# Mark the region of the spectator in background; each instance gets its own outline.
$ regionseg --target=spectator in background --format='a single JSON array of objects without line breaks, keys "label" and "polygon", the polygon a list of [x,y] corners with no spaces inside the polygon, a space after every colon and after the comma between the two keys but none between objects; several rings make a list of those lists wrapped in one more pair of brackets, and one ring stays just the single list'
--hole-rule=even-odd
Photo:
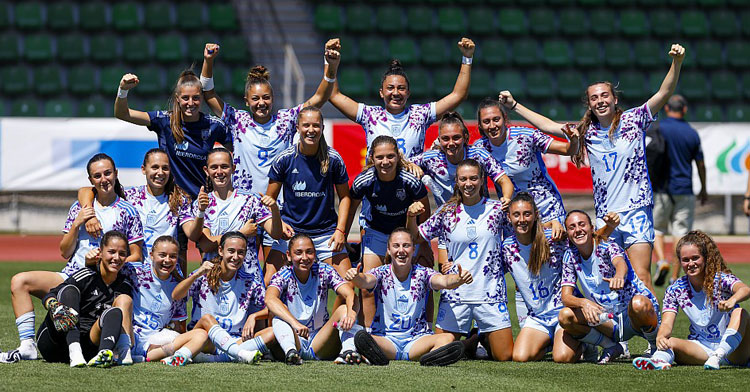
[{"label": "spectator in background", "polygon": [[[654,183],[654,216],[655,236],[654,249],[658,258],[655,285],[659,286],[663,285],[670,270],[670,264],[664,254],[664,235],[670,225],[672,235],[679,238],[691,231],[694,219],[695,201],[692,185],[692,161],[696,162],[701,188],[698,198],[702,205],[707,201],[706,182],[706,173],[700,139],[698,134],[684,119],[688,107],[687,102],[683,96],[675,94],[668,101],[665,107],[666,117],[658,125],[664,144],[665,164],[659,165],[667,168],[661,184]],[[679,264],[672,271],[670,282],[677,280],[679,273]]]}]

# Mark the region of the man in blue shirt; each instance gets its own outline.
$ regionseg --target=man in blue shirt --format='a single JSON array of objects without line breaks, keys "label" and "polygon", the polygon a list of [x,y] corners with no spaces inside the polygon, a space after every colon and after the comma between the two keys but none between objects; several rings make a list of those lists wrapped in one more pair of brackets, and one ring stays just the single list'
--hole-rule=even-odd
[{"label": "man in blue shirt", "polygon": [[[701,183],[701,187],[698,198],[702,205],[707,201],[706,182],[706,173],[699,135],[684,119],[687,109],[687,101],[680,95],[674,94],[665,105],[666,118],[660,122],[659,127],[665,142],[667,156],[669,164],[668,175],[663,187],[654,189],[654,208],[653,212],[655,232],[654,248],[658,258],[656,278],[654,284],[658,286],[663,285],[670,269],[670,265],[664,254],[664,234],[671,225],[671,234],[676,238],[680,238],[692,230],[695,206],[695,198],[692,185],[692,161],[695,161]],[[676,280],[679,274],[679,260],[675,260],[676,265],[672,272],[670,282]]]}]

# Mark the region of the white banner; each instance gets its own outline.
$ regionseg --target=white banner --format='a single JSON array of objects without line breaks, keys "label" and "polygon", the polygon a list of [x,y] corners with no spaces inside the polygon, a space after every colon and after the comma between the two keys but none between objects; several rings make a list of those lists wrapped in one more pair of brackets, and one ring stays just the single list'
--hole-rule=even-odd
[{"label": "white banner", "polygon": [[[701,141],[706,169],[707,192],[714,195],[737,194],[744,194],[747,188],[748,176],[750,169],[750,123],[698,123],[692,124],[698,131]],[[694,190],[697,195],[700,189],[700,182],[696,170],[694,170]]]}]

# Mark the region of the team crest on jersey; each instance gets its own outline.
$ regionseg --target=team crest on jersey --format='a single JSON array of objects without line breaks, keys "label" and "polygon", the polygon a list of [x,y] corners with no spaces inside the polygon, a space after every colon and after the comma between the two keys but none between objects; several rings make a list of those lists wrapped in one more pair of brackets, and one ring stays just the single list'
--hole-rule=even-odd
[{"label": "team crest on jersey", "polygon": [[206,140],[208,140],[211,134],[211,130],[210,128],[208,129],[203,129],[201,132],[202,139],[205,141]]},{"label": "team crest on jersey", "polygon": [[226,215],[228,214],[224,211],[219,218],[218,221],[218,232],[220,233],[224,233],[228,230],[229,226],[229,219]]},{"label": "team crest on jersey", "polygon": [[221,314],[228,314],[230,310],[229,300],[227,296],[224,295],[219,298],[219,310]]},{"label": "team crest on jersey", "polygon": [[302,191],[306,190],[306,182],[304,181],[298,181],[294,183],[292,187],[294,191]]},{"label": "team crest on jersey", "polygon": [[466,227],[466,232],[469,239],[473,240],[477,238],[477,229],[475,223],[473,219],[468,222],[468,223]]},{"label": "team crest on jersey", "polygon": [[157,222],[157,215],[155,211],[153,210],[152,210],[148,213],[146,221],[146,225],[151,226],[155,226]]},{"label": "team crest on jersey", "polygon": [[398,299],[396,305],[396,310],[400,312],[401,313],[406,313],[408,310],[408,300],[406,296],[402,294]]},{"label": "team crest on jersey", "polygon": [[396,193],[396,197],[400,200],[402,200],[402,201],[406,199],[406,194],[404,189],[397,189]]},{"label": "team crest on jersey", "polygon": [[393,137],[400,135],[403,130],[402,126],[398,124],[395,124],[391,125],[391,132]]}]

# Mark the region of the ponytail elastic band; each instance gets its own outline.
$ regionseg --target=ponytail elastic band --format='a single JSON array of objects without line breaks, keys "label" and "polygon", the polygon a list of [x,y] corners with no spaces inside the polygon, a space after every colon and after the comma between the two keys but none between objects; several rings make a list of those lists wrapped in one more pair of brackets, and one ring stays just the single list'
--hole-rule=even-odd
[{"label": "ponytail elastic band", "polygon": [[128,93],[129,90],[124,90],[119,87],[118,86],[117,97],[123,99],[127,97]]},{"label": "ponytail elastic band", "polygon": [[324,80],[330,83],[334,83],[336,80],[336,78],[328,78],[328,77],[324,75]]},{"label": "ponytail elastic band", "polygon": [[214,89],[214,82],[212,77],[208,78],[209,77],[200,76],[200,81],[202,86],[202,90],[205,91],[209,91]]}]

